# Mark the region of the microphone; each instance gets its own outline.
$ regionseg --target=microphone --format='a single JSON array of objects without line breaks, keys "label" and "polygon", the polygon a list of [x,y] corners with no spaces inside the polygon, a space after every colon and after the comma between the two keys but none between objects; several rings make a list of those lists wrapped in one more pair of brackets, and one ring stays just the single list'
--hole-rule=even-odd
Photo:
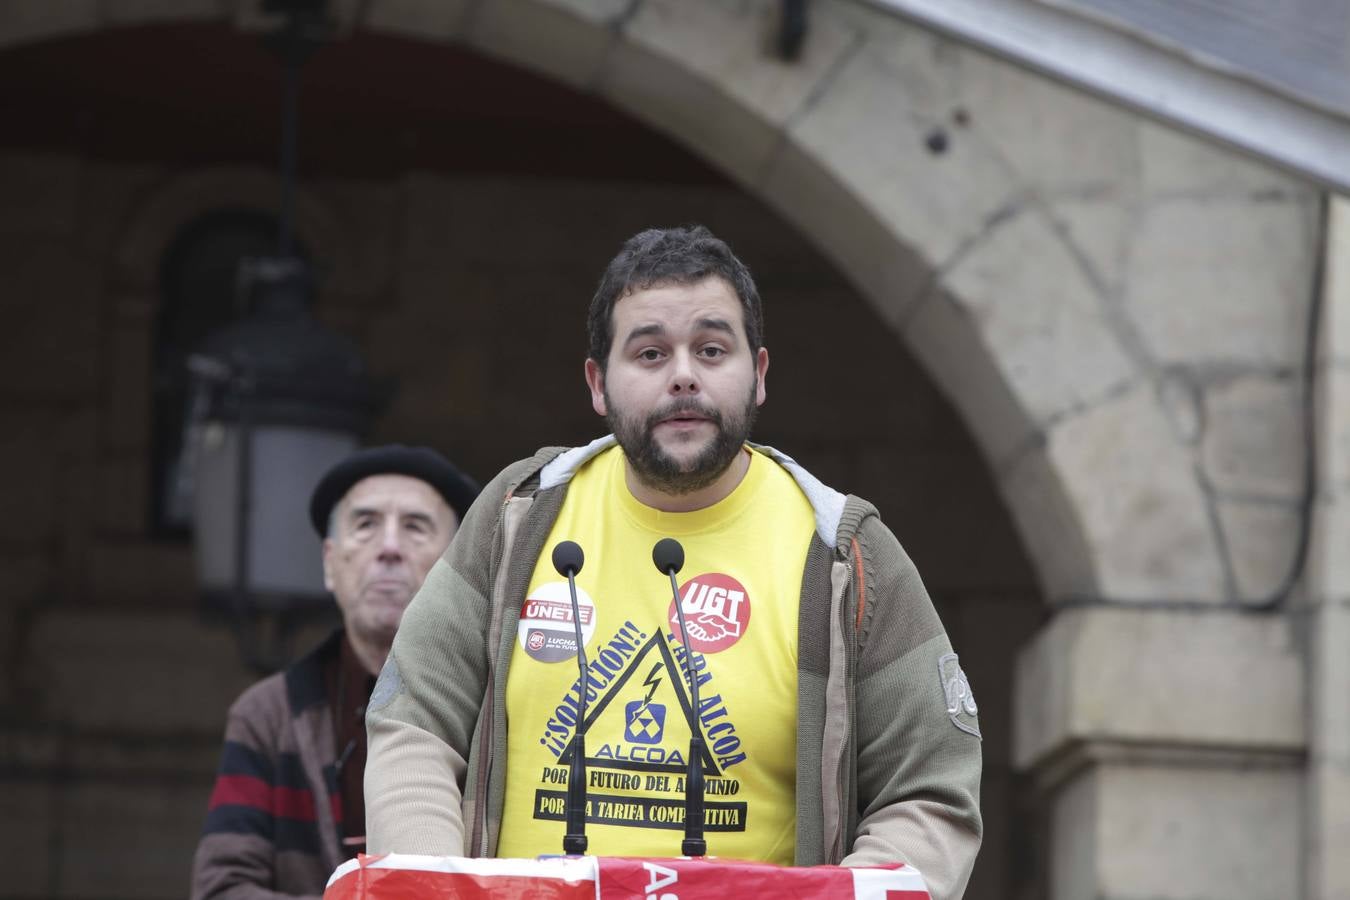
[{"label": "microphone", "polygon": [[563,854],[571,856],[585,855],[588,844],[585,828],[586,790],[585,777],[585,747],[587,666],[584,654],[584,646],[575,581],[575,576],[582,568],[584,561],[583,549],[571,540],[558,543],[552,551],[552,563],[557,572],[568,580],[573,616],[579,674],[579,704],[577,724],[573,737],[566,805],[566,830],[563,841]]},{"label": "microphone", "polygon": [[704,743],[699,722],[701,710],[698,693],[698,683],[692,667],[692,652],[675,575],[684,565],[684,551],[682,545],[673,538],[663,538],[653,547],[653,561],[657,569],[669,576],[684,652],[684,667],[690,690],[692,713],[688,723],[691,731],[685,798],[685,830],[681,853],[688,857],[706,857],[707,849],[703,834],[704,824],[704,785],[703,764]]}]

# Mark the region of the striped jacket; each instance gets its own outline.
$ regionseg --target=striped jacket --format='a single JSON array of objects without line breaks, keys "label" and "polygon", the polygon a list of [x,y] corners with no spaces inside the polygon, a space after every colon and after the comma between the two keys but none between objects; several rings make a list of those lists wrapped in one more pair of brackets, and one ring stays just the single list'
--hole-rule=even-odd
[{"label": "striped jacket", "polygon": [[338,657],[342,634],[340,630],[304,658],[246,690],[229,710],[222,756],[202,836],[193,861],[192,899],[253,900],[299,895],[320,896],[330,874],[341,863],[340,834],[342,806],[337,784],[335,741],[331,710],[324,689],[323,668]]}]

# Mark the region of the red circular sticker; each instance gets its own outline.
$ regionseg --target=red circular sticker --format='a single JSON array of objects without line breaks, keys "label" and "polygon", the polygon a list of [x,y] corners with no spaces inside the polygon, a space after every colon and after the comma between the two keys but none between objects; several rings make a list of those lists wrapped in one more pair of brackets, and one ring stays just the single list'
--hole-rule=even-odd
[{"label": "red circular sticker", "polygon": [[[719,573],[705,573],[690,579],[680,586],[681,607],[684,613],[692,650],[704,653],[716,653],[727,649],[739,641],[748,627],[751,614],[750,598],[742,584],[730,576]],[[677,641],[682,641],[674,598],[668,606],[668,618],[671,632]]]}]

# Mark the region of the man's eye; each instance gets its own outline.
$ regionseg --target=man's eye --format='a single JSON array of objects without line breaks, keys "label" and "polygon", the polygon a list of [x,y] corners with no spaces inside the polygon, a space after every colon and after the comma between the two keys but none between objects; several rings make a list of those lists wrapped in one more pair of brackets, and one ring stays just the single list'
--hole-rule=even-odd
[{"label": "man's eye", "polygon": [[661,355],[660,351],[653,348],[647,348],[638,354],[639,359],[650,362],[660,359]]},{"label": "man's eye", "polygon": [[709,345],[700,350],[701,355],[710,358],[715,358],[726,354],[725,348],[714,345]]}]

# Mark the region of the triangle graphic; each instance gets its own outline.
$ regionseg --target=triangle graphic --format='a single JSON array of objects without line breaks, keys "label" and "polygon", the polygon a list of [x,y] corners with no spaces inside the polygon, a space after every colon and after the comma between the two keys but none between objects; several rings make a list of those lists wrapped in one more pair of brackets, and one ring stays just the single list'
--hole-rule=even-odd
[{"label": "triangle graphic", "polygon": [[[585,721],[588,749],[592,746],[591,728],[600,716],[604,714],[614,700],[623,690],[635,673],[642,673],[644,679],[638,684],[650,686],[645,691],[635,693],[638,698],[645,693],[649,700],[655,693],[659,682],[667,682],[679,706],[680,722],[687,723],[695,718],[688,694],[683,668],[676,662],[663,633],[658,631],[642,646],[623,672],[594,703],[588,707]],[[686,774],[687,764],[678,762],[672,763],[637,762],[621,759],[595,757],[588,753],[585,760],[586,768],[638,770],[645,772],[666,772],[679,775]],[[703,750],[703,772],[709,776],[717,776],[721,773],[706,741]],[[573,745],[570,740],[559,759],[560,766],[571,762]],[[688,745],[681,748],[682,756],[687,755]],[[622,714],[622,707],[618,707],[615,714]]]}]

